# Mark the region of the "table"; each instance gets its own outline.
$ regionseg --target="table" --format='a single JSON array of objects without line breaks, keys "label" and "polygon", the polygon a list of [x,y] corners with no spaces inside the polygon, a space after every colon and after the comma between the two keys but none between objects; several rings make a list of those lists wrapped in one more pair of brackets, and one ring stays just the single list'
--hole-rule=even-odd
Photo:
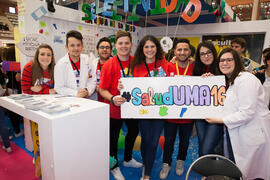
[{"label": "table", "polygon": [[81,98],[71,97],[60,97],[56,98],[52,95],[38,95],[34,97],[44,100],[51,100],[67,105],[71,106],[70,111],[58,113],[59,114],[50,114],[40,111],[34,111],[27,109],[22,105],[7,97],[0,97],[0,104],[1,106],[35,122],[39,124],[39,136],[42,177],[43,180],[73,180],[77,179],[84,180],[94,179],[105,180],[109,179],[109,105],[95,101]]}]

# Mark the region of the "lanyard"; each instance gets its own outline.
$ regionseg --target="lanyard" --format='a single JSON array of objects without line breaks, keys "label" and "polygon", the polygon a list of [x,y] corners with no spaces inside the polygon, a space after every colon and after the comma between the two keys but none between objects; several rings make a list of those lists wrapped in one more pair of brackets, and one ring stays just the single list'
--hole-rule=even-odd
[{"label": "lanyard", "polygon": [[[154,73],[154,77],[156,77],[157,73],[157,69],[156,68],[157,64],[157,60],[155,59]],[[148,72],[148,76],[151,77],[150,71],[148,66],[145,60],[144,63]]]},{"label": "lanyard", "polygon": [[98,64],[100,72],[101,71],[101,67],[102,68],[99,60]]},{"label": "lanyard", "polygon": [[[80,75],[80,71],[76,65],[72,60],[69,55],[69,58],[72,64],[76,69],[78,73],[78,75]],[[79,61],[80,61],[80,60],[79,59]]]},{"label": "lanyard", "polygon": [[[126,77],[126,73],[125,75],[124,70],[120,60],[117,54],[117,59],[119,64],[121,68],[121,70],[123,74],[124,77]],[[130,67],[130,56],[129,59],[129,64],[128,68],[127,77],[129,75]]]},{"label": "lanyard", "polygon": [[[176,61],[176,65],[177,75],[180,76],[178,64],[178,61]],[[189,67],[189,61],[188,63],[183,74],[183,76],[185,76]]]}]

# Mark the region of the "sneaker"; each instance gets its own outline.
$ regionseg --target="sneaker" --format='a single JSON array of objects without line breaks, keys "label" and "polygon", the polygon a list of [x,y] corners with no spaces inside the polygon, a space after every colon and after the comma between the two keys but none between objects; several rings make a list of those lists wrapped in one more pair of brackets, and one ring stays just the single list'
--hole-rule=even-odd
[{"label": "sneaker", "polygon": [[125,179],[121,172],[119,167],[117,167],[115,168],[110,171],[112,174],[115,180],[125,180]]},{"label": "sneaker", "polygon": [[141,178],[140,180],[150,180],[150,178],[146,178],[142,177]]},{"label": "sneaker", "polygon": [[24,131],[22,130],[18,133],[14,133],[14,136],[17,138],[23,135],[24,135]]},{"label": "sneaker", "polygon": [[123,166],[128,167],[139,168],[143,166],[143,164],[139,162],[132,158],[130,161],[123,161]]},{"label": "sneaker", "polygon": [[177,160],[176,163],[176,173],[179,177],[180,176],[183,174],[184,170],[184,161],[182,160]]},{"label": "sneaker", "polygon": [[2,146],[2,149],[6,151],[7,153],[11,153],[12,151],[11,147],[6,148],[5,146]]},{"label": "sneaker", "polygon": [[169,165],[170,164],[164,163],[163,162],[162,169],[160,172],[160,179],[166,179],[168,175],[171,168]]}]

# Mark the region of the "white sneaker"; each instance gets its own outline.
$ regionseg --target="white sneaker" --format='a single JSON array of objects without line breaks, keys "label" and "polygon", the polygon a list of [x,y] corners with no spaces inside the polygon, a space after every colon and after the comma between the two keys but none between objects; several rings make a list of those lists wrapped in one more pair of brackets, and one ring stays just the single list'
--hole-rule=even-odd
[{"label": "white sneaker", "polygon": [[2,146],[2,149],[6,151],[7,153],[11,153],[12,151],[11,147],[5,148],[5,146]]},{"label": "white sneaker", "polygon": [[183,174],[184,170],[184,161],[182,160],[177,160],[176,163],[176,173],[179,177],[180,176]]},{"label": "white sneaker", "polygon": [[125,180],[125,179],[121,172],[119,167],[117,167],[115,168],[110,171],[112,174],[115,180]]},{"label": "white sneaker", "polygon": [[139,168],[143,166],[143,164],[139,162],[132,158],[130,161],[123,161],[123,166],[128,167]]},{"label": "white sneaker", "polygon": [[168,175],[171,168],[169,165],[170,164],[164,163],[163,162],[162,170],[160,172],[160,179],[166,179]]}]

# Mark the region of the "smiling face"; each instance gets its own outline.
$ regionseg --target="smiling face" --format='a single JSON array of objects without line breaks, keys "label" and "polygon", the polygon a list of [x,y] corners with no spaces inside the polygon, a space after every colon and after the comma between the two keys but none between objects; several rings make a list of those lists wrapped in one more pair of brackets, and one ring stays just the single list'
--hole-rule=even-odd
[{"label": "smiling face", "polygon": [[226,52],[228,53],[224,53],[220,58],[219,67],[221,72],[227,76],[229,78],[230,78],[235,68],[235,63],[234,58],[231,52]]},{"label": "smiling face", "polygon": [[200,58],[202,63],[207,66],[211,65],[213,63],[214,57],[212,51],[206,47],[202,46],[200,49]]},{"label": "smiling face", "polygon": [[46,48],[43,48],[39,49],[38,61],[40,65],[43,70],[47,70],[49,65],[51,64],[52,60],[52,51],[50,49]]},{"label": "smiling face", "polygon": [[82,41],[73,37],[69,37],[71,38],[68,38],[68,45],[67,43],[66,48],[72,60],[75,60],[73,59],[78,60],[80,57],[80,55],[83,49],[83,46]]},{"label": "smiling face", "polygon": [[121,57],[128,57],[130,53],[132,47],[132,43],[129,37],[128,36],[124,36],[119,38],[118,38],[115,44],[115,47],[117,51],[117,55]]},{"label": "smiling face", "polygon": [[177,44],[175,49],[174,51],[175,57],[176,55],[177,60],[184,62],[187,61],[190,55],[191,51],[189,45],[190,44],[180,42],[180,43]]},{"label": "smiling face", "polygon": [[157,52],[157,48],[156,45],[151,41],[149,40],[148,39],[143,47],[143,52],[146,58],[146,61],[150,61],[151,62],[153,60],[155,60],[155,57]]},{"label": "smiling face", "polygon": [[111,47],[109,43],[110,42],[104,41],[100,43],[97,52],[98,50],[98,54],[101,60],[108,60],[111,54],[112,50],[111,51]]}]

